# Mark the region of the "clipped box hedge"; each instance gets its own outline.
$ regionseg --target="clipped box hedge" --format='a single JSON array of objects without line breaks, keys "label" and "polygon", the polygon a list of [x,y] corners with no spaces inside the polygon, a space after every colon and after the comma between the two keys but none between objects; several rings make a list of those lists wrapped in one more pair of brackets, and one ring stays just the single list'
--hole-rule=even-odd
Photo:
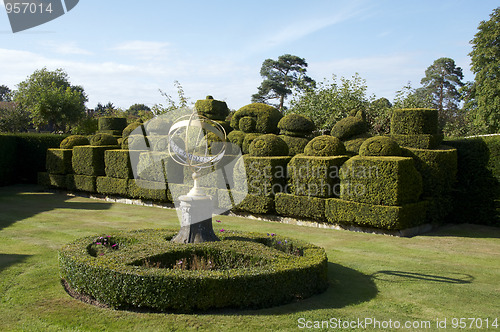
[{"label": "clipped box hedge", "polygon": [[398,206],[385,206],[348,201],[340,199],[332,198],[327,200],[326,205],[325,214],[328,222],[335,224],[369,227],[388,230],[401,230],[418,226],[425,223],[426,219],[426,214],[428,202],[424,201]]},{"label": "clipped box hedge", "polygon": [[56,174],[51,174],[47,172],[39,172],[38,175],[38,184],[45,187],[52,187],[62,189],[67,189],[66,175]]},{"label": "clipped box hedge", "polygon": [[124,128],[127,127],[127,119],[123,117],[100,117],[98,120],[98,128],[99,132],[105,132],[109,133],[110,131],[114,131],[119,132],[120,137]]},{"label": "clipped box hedge", "polygon": [[304,153],[304,150],[310,140],[309,138],[293,136],[285,135],[279,135],[280,138],[287,144],[288,148],[288,154],[289,156],[293,156]]},{"label": "clipped box hedge", "polygon": [[98,193],[108,195],[116,195],[126,197],[128,194],[128,179],[114,178],[103,176],[101,177],[97,177],[96,184],[96,188]]},{"label": "clipped box hedge", "polygon": [[406,135],[392,134],[391,136],[399,145],[403,147],[407,147],[423,149],[433,149],[439,147],[442,141],[444,136],[439,134],[429,135],[425,134],[417,135]]},{"label": "clipped box hedge", "polygon": [[413,158],[415,163],[416,168],[422,176],[422,181],[423,187],[422,198],[430,201],[428,217],[430,222],[442,222],[444,219],[453,209],[452,194],[453,187],[456,180],[457,168],[457,149],[443,145],[438,149],[431,150],[427,149],[418,149],[410,148],[402,149],[405,155]]},{"label": "clipped box hedge", "polygon": [[79,175],[96,176],[105,176],[105,167],[104,154],[106,150],[110,150],[119,148],[116,146],[74,146],[73,151],[72,162],[74,173]]},{"label": "clipped box hedge", "polygon": [[[158,182],[163,182],[182,183],[184,178],[184,167],[175,162],[169,155],[167,152],[157,152],[154,151],[150,152],[144,152],[140,153],[137,168],[136,178],[139,178],[143,180]],[[170,179],[168,179],[165,172],[168,172]]]},{"label": "clipped box hedge", "polygon": [[417,202],[422,192],[422,178],[415,167],[412,158],[404,157],[399,157],[355,156],[344,163],[340,172],[341,184],[340,198],[347,201],[377,205],[394,206]]},{"label": "clipped box hedge", "polygon": [[97,177],[95,176],[80,175],[72,174],[68,174],[66,177],[67,190],[72,190],[92,193],[96,193],[97,189],[96,185]]},{"label": "clipped box hedge", "polygon": [[416,108],[409,108],[407,109],[397,109],[393,111],[391,119],[391,126],[390,130],[392,135],[420,135],[424,134],[429,135],[434,135],[438,134],[438,112],[436,109]]},{"label": "clipped box hedge", "polygon": [[[187,245],[174,243],[168,240],[177,232],[170,230],[142,230],[125,233],[101,235],[117,246],[118,250],[104,249],[101,255],[96,254],[93,244],[100,240],[99,236],[79,239],[63,247],[59,252],[60,276],[72,290],[91,297],[104,304],[117,308],[147,308],[156,310],[188,312],[221,308],[258,308],[274,306],[294,301],[298,298],[305,298],[326,290],[328,286],[328,272],[327,257],[324,249],[304,242],[284,237],[252,233],[241,233],[226,231],[220,234],[221,241]],[[215,269],[182,270],[173,268],[179,261],[191,259],[194,255],[210,260],[216,265]]]},{"label": "clipped box hedge", "polygon": [[326,205],[326,199],[317,197],[300,196],[283,193],[278,193],[275,197],[275,208],[278,215],[286,216],[290,217],[311,219],[318,222],[326,221],[325,211]]},{"label": "clipped box hedge", "polygon": [[348,160],[349,156],[332,156],[328,157],[306,156],[301,154],[293,157],[288,165],[288,191],[294,195],[320,197],[337,197],[340,192],[340,180],[339,175],[342,164]]},{"label": "clipped box hedge", "polygon": [[234,190],[219,189],[217,192],[218,196],[218,207],[223,210],[243,211],[255,214],[271,214],[276,213],[274,197],[256,195]]},{"label": "clipped box hedge", "polygon": [[292,157],[287,156],[283,157],[255,157],[247,155],[243,155],[242,159],[244,163],[246,174],[242,174],[238,171],[238,167],[235,168],[235,190],[248,190],[248,193],[259,196],[274,196],[277,192],[286,192],[287,180],[287,166]]},{"label": "clipped box hedge", "polygon": [[49,173],[54,174],[69,174],[73,173],[72,164],[72,149],[54,149],[50,148],[47,150],[46,161],[46,168]]},{"label": "clipped box hedge", "polygon": [[148,181],[139,179],[130,179],[128,182],[128,195],[129,197],[143,200],[159,202],[170,202],[167,196],[167,186],[165,183]]},{"label": "clipped box hedge", "polygon": [[116,149],[114,150],[106,150],[104,154],[105,168],[105,172],[106,176],[116,178],[128,179],[134,177],[133,172],[131,165],[130,158],[130,154],[129,150]]}]

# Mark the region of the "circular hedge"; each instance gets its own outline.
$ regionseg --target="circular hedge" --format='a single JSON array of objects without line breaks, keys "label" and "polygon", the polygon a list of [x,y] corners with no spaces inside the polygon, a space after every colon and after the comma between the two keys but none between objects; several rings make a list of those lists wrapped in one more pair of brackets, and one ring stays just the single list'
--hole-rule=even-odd
[{"label": "circular hedge", "polygon": [[304,153],[307,156],[320,156],[324,157],[331,156],[344,155],[346,154],[346,150],[343,143],[336,137],[325,135],[316,137],[312,140],[305,146]]},{"label": "circular hedge", "polygon": [[157,229],[134,231],[116,234],[82,238],[63,247],[59,253],[59,261],[61,277],[71,291],[115,308],[149,308],[154,310],[187,312],[219,308],[263,308],[282,304],[323,292],[328,287],[327,274],[327,257],[324,249],[311,244],[273,234],[246,233],[225,231],[218,234],[221,241],[196,244],[179,244],[169,241],[178,231]]},{"label": "circular hedge", "polygon": [[80,135],[74,135],[67,137],[61,141],[60,146],[61,149],[72,149],[74,146],[89,145],[90,143],[87,137]]},{"label": "circular hedge", "polygon": [[256,118],[256,126],[255,131],[261,133],[277,133],[278,131],[277,125],[283,116],[279,110],[269,105],[261,103],[254,103],[244,106],[235,112],[231,118],[230,126],[236,130],[242,130],[239,126],[240,120],[242,118],[248,116]]},{"label": "circular hedge", "polygon": [[349,116],[337,122],[333,127],[330,134],[335,137],[340,138],[338,139],[344,140],[354,136],[362,134],[368,131],[368,125],[364,118],[362,112],[358,112],[355,116]]},{"label": "circular hedge", "polygon": [[283,135],[294,136],[303,137],[301,136],[306,136],[310,135],[315,128],[314,122],[307,117],[302,115],[296,114],[288,114],[279,121],[278,127]]},{"label": "circular hedge", "polygon": [[274,134],[267,134],[256,137],[252,142],[249,147],[249,154],[252,156],[262,157],[273,156],[287,156],[289,151],[286,143],[278,136]]},{"label": "circular hedge", "polygon": [[104,133],[96,133],[98,134],[93,135],[90,140],[90,145],[95,146],[103,146],[118,145],[118,143],[117,138],[112,135]]},{"label": "circular hedge", "polygon": [[359,155],[364,156],[401,156],[402,154],[401,148],[399,146],[396,141],[386,136],[375,136],[368,139],[364,141],[360,147],[359,151]]}]

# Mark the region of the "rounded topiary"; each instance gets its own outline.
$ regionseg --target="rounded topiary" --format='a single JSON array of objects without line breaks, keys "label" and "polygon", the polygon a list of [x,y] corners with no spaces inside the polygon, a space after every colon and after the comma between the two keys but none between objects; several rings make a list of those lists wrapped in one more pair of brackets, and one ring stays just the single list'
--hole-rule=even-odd
[{"label": "rounded topiary", "polygon": [[304,154],[307,156],[320,156],[324,157],[329,156],[346,155],[346,150],[342,141],[336,137],[331,136],[327,135],[323,135],[314,138],[307,144],[304,150]]},{"label": "rounded topiary", "polygon": [[305,116],[297,114],[288,114],[279,121],[278,126],[281,132],[280,133],[284,135],[301,137],[310,135],[315,128],[315,126],[312,120]]},{"label": "rounded topiary", "polygon": [[249,148],[249,154],[252,156],[264,157],[271,156],[288,156],[288,147],[286,143],[278,136],[274,134],[266,134],[258,137],[254,139]]},{"label": "rounded topiary", "polygon": [[167,118],[163,117],[157,117],[150,120],[146,123],[146,129],[148,133],[152,133],[162,135],[168,135],[171,125],[171,123]]},{"label": "rounded topiary", "polygon": [[143,125],[141,122],[132,122],[132,123],[128,125],[125,129],[123,129],[122,133],[122,137],[125,138],[132,134],[133,131],[140,126]]},{"label": "rounded topiary", "polygon": [[333,136],[343,140],[347,139],[351,137],[365,133],[368,129],[368,124],[364,118],[364,114],[362,111],[358,111],[355,116],[349,116],[337,122],[333,127],[330,134]]},{"label": "rounded topiary", "polygon": [[98,133],[94,135],[93,135],[91,139],[90,140],[90,144],[93,146],[101,146],[118,145],[118,143],[117,138],[109,134],[103,133]]},{"label": "rounded topiary", "polygon": [[359,150],[359,156],[402,156],[402,151],[398,144],[394,140],[389,137],[383,136],[376,136],[368,139],[363,142]]},{"label": "rounded topiary", "polygon": [[[186,312],[222,308],[262,308],[291,302],[299,298],[305,298],[325,291],[328,287],[328,261],[324,248],[280,235],[236,232],[226,230],[217,234],[221,241],[185,245],[170,241],[178,231],[151,229],[81,238],[63,247],[59,253],[60,274],[64,285],[73,291],[97,299],[100,304],[118,308],[147,308],[163,311],[181,311]],[[262,285],[274,285],[263,292]]]},{"label": "rounded topiary", "polygon": [[254,117],[246,116],[244,117],[242,117],[239,121],[239,130],[244,131],[242,132],[248,133],[255,132],[256,128],[256,120]]},{"label": "rounded topiary", "polygon": [[123,131],[123,130],[127,125],[127,119],[123,117],[100,117],[98,120],[98,127],[99,131]]},{"label": "rounded topiary", "polygon": [[261,133],[277,133],[278,131],[277,125],[280,120],[283,116],[279,110],[269,105],[260,103],[254,103],[245,106],[236,111],[231,118],[230,126],[236,130],[240,130],[239,123],[240,119],[247,116],[256,118],[256,126],[255,131]]},{"label": "rounded topiary", "polygon": [[287,144],[289,152],[288,153],[289,156],[295,156],[295,155],[303,153],[305,148],[306,147],[310,140],[309,138],[293,136],[285,135],[279,135],[280,138]]},{"label": "rounded topiary", "polygon": [[264,135],[261,133],[245,133],[244,139],[241,148],[242,146],[242,153],[244,154],[248,154],[250,150],[250,146],[253,141],[254,140],[258,137]]},{"label": "rounded topiary", "polygon": [[206,99],[196,101],[195,106],[197,113],[210,119],[215,120],[224,120],[228,116],[229,112],[226,102],[222,101],[216,100],[211,96],[207,96]]},{"label": "rounded topiary", "polygon": [[243,144],[246,135],[244,132],[237,130],[232,130],[227,136],[227,140],[232,143],[237,145],[241,148]]},{"label": "rounded topiary", "polygon": [[87,137],[80,135],[71,135],[73,136],[66,137],[60,144],[60,148],[63,149],[72,149],[74,146],[89,145],[90,143]]}]

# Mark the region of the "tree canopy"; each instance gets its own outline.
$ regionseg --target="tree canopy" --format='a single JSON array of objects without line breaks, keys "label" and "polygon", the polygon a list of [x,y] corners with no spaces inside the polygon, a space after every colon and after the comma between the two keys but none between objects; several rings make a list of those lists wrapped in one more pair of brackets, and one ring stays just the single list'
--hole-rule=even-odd
[{"label": "tree canopy", "polygon": [[467,92],[469,97],[466,104],[469,111],[471,121],[473,126],[479,129],[479,132],[486,133],[495,133],[500,132],[500,29],[500,6],[492,11],[489,21],[481,21],[478,27],[478,31],[471,41],[472,46],[471,59],[471,69],[475,76],[475,81],[473,86],[468,88]]},{"label": "tree canopy", "polygon": [[49,130],[60,131],[67,131],[69,126],[75,123],[85,115],[85,104],[87,97],[82,87],[71,85],[67,73],[60,69],[51,72],[44,67],[43,69],[37,70],[24,81],[18,84],[18,89],[15,93],[14,100],[22,111],[28,112],[33,123],[38,130],[47,125]]},{"label": "tree canopy", "polygon": [[304,58],[288,54],[278,57],[278,60],[268,59],[264,60],[260,72],[260,74],[264,79],[258,88],[258,92],[252,96],[252,102],[259,102],[266,103],[271,99],[279,99],[279,104],[276,106],[283,111],[285,98],[292,93],[294,89],[302,91],[315,87],[315,81],[306,74],[308,65]]},{"label": "tree canopy", "polygon": [[0,101],[6,102],[10,102],[11,100],[11,96],[12,90],[11,92],[10,88],[5,85],[0,85]]}]

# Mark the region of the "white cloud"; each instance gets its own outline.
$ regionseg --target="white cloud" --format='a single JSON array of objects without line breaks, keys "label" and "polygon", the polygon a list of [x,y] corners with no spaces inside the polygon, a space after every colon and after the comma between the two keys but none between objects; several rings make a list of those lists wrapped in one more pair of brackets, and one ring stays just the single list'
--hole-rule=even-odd
[{"label": "white cloud", "polygon": [[165,58],[169,53],[170,43],[166,42],[145,41],[137,40],[127,41],[119,44],[111,48],[111,50],[118,51],[137,58],[143,60],[149,60]]},{"label": "white cloud", "polygon": [[92,55],[93,53],[89,51],[79,47],[76,42],[62,42],[48,41],[43,43],[43,44],[53,52],[58,54],[65,55]]}]

